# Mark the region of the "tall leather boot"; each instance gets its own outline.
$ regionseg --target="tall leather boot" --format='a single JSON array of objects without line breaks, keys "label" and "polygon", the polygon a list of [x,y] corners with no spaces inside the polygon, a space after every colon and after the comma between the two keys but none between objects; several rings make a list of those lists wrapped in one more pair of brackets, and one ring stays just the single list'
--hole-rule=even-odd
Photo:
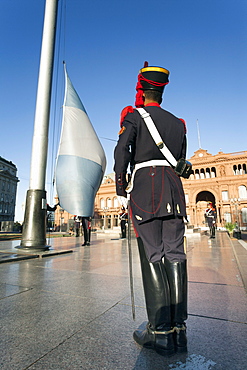
[{"label": "tall leather boot", "polygon": [[159,353],[163,355],[170,355],[174,353],[173,333],[175,329],[171,329],[170,300],[170,294],[167,277],[164,266],[162,262],[152,263],[148,261],[141,238],[137,238],[139,250],[142,274],[144,293],[145,297],[147,314],[149,322],[145,330],[144,331],[136,330],[133,335],[135,341],[142,346],[155,349]]},{"label": "tall leather boot", "polygon": [[215,225],[213,225],[212,228],[212,238],[215,238]]},{"label": "tall leather boot", "polygon": [[183,352],[187,351],[187,345],[186,328],[185,321],[187,318],[187,268],[187,261],[177,262],[171,262],[165,258],[163,258],[163,262],[168,276],[171,298],[171,318],[172,326],[174,330],[174,341],[175,349],[179,352]]}]

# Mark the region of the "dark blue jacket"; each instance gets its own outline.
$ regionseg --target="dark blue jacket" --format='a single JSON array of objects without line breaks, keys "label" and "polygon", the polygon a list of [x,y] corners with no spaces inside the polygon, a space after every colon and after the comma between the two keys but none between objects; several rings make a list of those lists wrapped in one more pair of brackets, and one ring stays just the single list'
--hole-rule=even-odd
[{"label": "dark blue jacket", "polygon": [[[159,166],[155,167],[146,167],[138,170],[135,175],[133,189],[131,193],[131,208],[133,216],[140,223],[153,218],[173,215],[186,217],[186,211],[183,187],[180,179],[170,166]],[[114,152],[115,163],[114,170],[116,174],[116,191],[118,195],[126,196],[125,189],[127,185],[126,175],[129,164],[132,168],[136,163],[140,163],[151,160],[158,159],[165,160],[164,156],[156,145],[138,111],[135,110],[134,113],[129,113],[124,120],[117,145]],[[144,109],[149,112],[164,142],[173,155],[177,160],[186,156],[186,141],[185,128],[183,122],[172,114],[157,106],[149,106]]]}]

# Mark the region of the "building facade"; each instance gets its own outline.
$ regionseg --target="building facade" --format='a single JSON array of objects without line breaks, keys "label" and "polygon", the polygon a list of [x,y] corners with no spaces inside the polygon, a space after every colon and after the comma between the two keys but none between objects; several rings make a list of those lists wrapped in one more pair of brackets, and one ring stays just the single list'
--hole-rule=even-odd
[{"label": "building facade", "polygon": [[207,150],[199,149],[194,154],[189,160],[193,166],[193,172],[188,180],[182,179],[185,193],[188,221],[196,227],[201,227],[205,224],[204,213],[208,200],[213,203],[217,212],[217,227],[224,227],[226,222],[238,223],[241,229],[247,229],[247,151],[231,153],[226,153],[220,152],[215,155],[209,154]]},{"label": "building facade", "polygon": [[17,184],[19,181],[17,177],[17,169],[15,165],[10,161],[8,161],[0,156],[0,231],[12,231],[14,222],[15,212],[16,196],[17,188]]},{"label": "building facade", "polygon": [[[215,155],[209,154],[206,150],[199,148],[189,160],[193,166],[193,172],[189,179],[182,179],[185,194],[188,222],[195,227],[201,227],[205,226],[205,221],[204,214],[208,200],[213,203],[217,211],[217,227],[224,227],[226,222],[238,223],[242,230],[247,229],[247,151],[232,153],[226,153],[220,152]],[[110,174],[105,177],[96,195],[95,202],[95,212],[93,226],[96,229],[115,229],[119,228],[119,214],[121,206],[119,203],[115,190],[115,181],[114,174]],[[65,211],[58,207],[55,216],[55,225],[64,225],[64,229],[68,230],[69,225],[73,222],[74,215],[70,215]]]}]

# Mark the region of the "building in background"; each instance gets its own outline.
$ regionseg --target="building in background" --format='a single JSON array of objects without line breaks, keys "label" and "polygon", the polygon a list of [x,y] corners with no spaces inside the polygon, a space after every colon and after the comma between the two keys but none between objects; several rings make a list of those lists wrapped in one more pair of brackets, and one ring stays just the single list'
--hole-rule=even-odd
[{"label": "building in background", "polygon": [[220,152],[215,155],[209,154],[207,150],[199,149],[194,154],[189,160],[193,166],[193,173],[188,180],[182,179],[185,193],[188,218],[189,223],[197,227],[202,227],[205,223],[204,213],[208,201],[211,201],[216,208],[217,214],[217,227],[224,227],[226,222],[238,223],[242,230],[247,230],[247,151],[231,153],[226,153]]},{"label": "building in background", "polygon": [[10,161],[8,161],[0,156],[0,231],[13,231],[14,220],[15,212],[16,196],[17,188],[17,184],[19,181],[17,177],[17,169],[15,165]]},{"label": "building in background", "polygon": [[106,175],[96,195],[95,202],[95,227],[106,230],[109,229],[115,229],[119,230],[120,221],[119,220],[119,213],[121,209],[121,205],[118,201],[118,198],[116,194],[115,177],[115,173],[111,173],[113,174]]},{"label": "building in background", "polygon": [[[198,149],[189,160],[193,166],[193,172],[189,179],[182,179],[185,193],[188,220],[191,227],[201,227],[206,226],[204,214],[208,201],[211,201],[216,208],[217,212],[217,227],[224,227],[226,222],[238,223],[242,230],[247,230],[247,151],[232,153],[226,153],[220,152],[215,155],[209,154],[205,149]],[[92,227],[96,229],[109,230],[119,230],[119,219],[120,205],[115,190],[115,179],[114,174],[108,174],[104,179],[96,195],[95,204],[95,213]],[[55,222],[57,229],[64,231],[68,231],[73,219],[74,215],[70,215],[64,210],[59,207],[55,213]]]}]

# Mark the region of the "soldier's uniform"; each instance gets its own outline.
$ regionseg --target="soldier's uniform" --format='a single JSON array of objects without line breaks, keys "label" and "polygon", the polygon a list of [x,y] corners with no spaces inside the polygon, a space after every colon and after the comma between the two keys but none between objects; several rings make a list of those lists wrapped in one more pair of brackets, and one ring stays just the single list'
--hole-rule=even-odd
[{"label": "soldier's uniform", "polygon": [[[158,262],[165,254],[170,261],[177,260],[185,260],[183,243],[184,231],[184,226],[183,219],[186,215],[184,193],[180,179],[169,165],[165,166],[156,165],[141,168],[136,171],[133,181],[133,189],[130,194],[130,198],[132,218],[137,234],[145,241],[144,245],[148,258],[151,262]],[[156,145],[138,111],[136,111],[127,115],[123,124],[117,147],[115,149],[115,165],[117,194],[126,196],[125,190],[127,186],[126,173],[129,162],[133,165],[155,160],[164,161],[164,156]],[[177,118],[157,105],[145,106],[145,110],[149,112],[163,140],[177,161],[180,157],[185,157],[186,147],[186,141],[184,124]],[[157,241],[157,235],[163,230],[164,234],[164,238],[170,241],[169,246],[161,245],[161,239]],[[179,236],[179,241],[174,239],[174,233]],[[162,221],[163,226],[159,225]]]},{"label": "soldier's uniform", "polygon": [[216,211],[214,207],[213,206],[212,202],[210,202],[208,203],[208,207],[205,211],[205,215],[206,221],[209,227],[210,233],[210,238],[215,238],[215,234],[216,218]]},{"label": "soldier's uniform", "polygon": [[[184,224],[183,219],[186,215],[185,198],[181,181],[169,164],[163,165],[165,158],[155,143],[138,111],[134,109],[132,113],[128,113],[123,122],[119,135],[119,139],[114,154],[115,159],[116,185],[117,194],[126,197],[127,182],[126,175],[129,163],[133,173],[132,176],[133,188],[130,194],[130,211],[135,229],[138,243],[147,311],[149,321],[146,331],[135,331],[134,338],[141,345],[154,348],[158,352],[165,354],[170,354],[177,350],[185,350],[187,346],[184,321],[187,317],[187,285],[186,256],[184,252]],[[150,114],[161,136],[163,141],[176,159],[185,158],[186,152],[186,143],[185,126],[182,121],[170,113],[161,108],[158,103],[153,102],[145,106],[145,110]],[[168,81],[169,72],[162,67],[145,67],[139,73],[139,90],[156,90],[162,92]],[[141,167],[135,172],[135,166]]]}]

